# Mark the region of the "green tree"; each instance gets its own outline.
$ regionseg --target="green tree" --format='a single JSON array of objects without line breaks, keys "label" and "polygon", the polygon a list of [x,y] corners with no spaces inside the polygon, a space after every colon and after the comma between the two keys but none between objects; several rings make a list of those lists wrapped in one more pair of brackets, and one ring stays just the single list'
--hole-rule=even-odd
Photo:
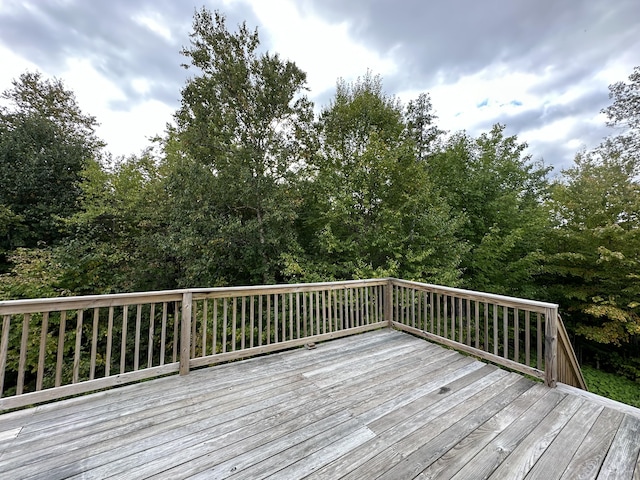
[{"label": "green tree", "polygon": [[640,275],[640,186],[637,181],[638,165],[636,160],[625,155],[617,149],[614,143],[606,143],[595,152],[583,152],[577,155],[573,167],[562,172],[562,178],[555,184],[550,205],[557,226],[549,234],[549,254],[546,259],[544,282],[550,284],[550,292],[560,303],[570,325],[578,335],[597,343],[619,345],[628,343],[640,334]]},{"label": "green tree", "polygon": [[164,216],[166,202],[163,175],[155,158],[148,151],[139,156],[133,156],[127,159],[111,160],[107,169],[95,161],[90,161],[82,174],[80,210],[64,221],[68,237],[55,251],[64,271],[59,281],[64,288],[77,294],[90,294],[175,288],[177,284],[174,264],[165,255],[163,238],[167,225]]},{"label": "green tree", "polygon": [[535,275],[539,270],[539,260],[543,234],[547,226],[548,214],[543,204],[548,192],[547,175],[550,169],[539,163],[532,162],[530,156],[523,153],[527,145],[518,141],[517,136],[505,136],[503,125],[495,125],[490,132],[481,134],[476,140],[463,132],[452,135],[438,152],[427,159],[430,175],[439,192],[454,210],[463,214],[465,221],[459,237],[471,247],[462,260],[465,286],[478,290],[529,297],[541,296],[535,284]]},{"label": "green tree", "polygon": [[[176,113],[175,154],[181,158],[173,164],[194,169],[199,178],[183,178],[197,194],[189,203],[198,203],[198,195],[208,204],[206,221],[214,227],[208,238],[202,238],[193,226],[203,215],[194,204],[194,210],[183,211],[172,227],[176,236],[185,230],[196,237],[180,239],[179,244],[194,243],[208,245],[206,256],[225,259],[223,263],[209,264],[201,274],[191,279],[199,283],[204,280],[226,283],[270,283],[282,279],[283,255],[296,247],[293,225],[298,197],[296,190],[296,169],[308,153],[306,139],[313,116],[312,105],[304,95],[306,76],[293,62],[283,60],[276,54],[260,53],[258,32],[249,30],[243,23],[236,32],[228,31],[223,14],[203,9],[195,13],[190,45],[181,51],[189,60],[188,68],[197,69],[197,75],[189,79],[182,92],[182,105]],[[179,172],[175,171],[173,185],[180,188]],[[182,191],[182,201],[191,193]],[[194,187],[199,182],[207,188]]]},{"label": "green tree", "polygon": [[617,82],[609,86],[610,91],[609,96],[614,101],[611,105],[601,111],[608,116],[607,126],[624,129],[609,140],[617,144],[617,149],[627,154],[636,156],[640,155],[640,66],[636,66],[629,77],[629,83],[621,82]]},{"label": "green tree", "polygon": [[368,75],[351,84],[339,80],[334,100],[322,113],[318,125],[320,152],[308,170],[308,183],[304,198],[301,239],[306,254],[291,262],[289,271],[309,279],[339,279],[391,275],[455,285],[459,277],[458,263],[464,246],[456,241],[455,234],[459,221],[444,201],[435,194],[424,164],[416,159],[416,152],[427,145],[418,145],[413,133],[427,131],[427,125],[407,127],[404,110],[399,101],[383,92],[380,78]]},{"label": "green tree", "polygon": [[1,96],[5,103],[0,109],[0,204],[11,212],[9,221],[5,219],[0,248],[11,250],[17,246],[34,247],[41,241],[51,245],[61,238],[59,218],[71,216],[78,208],[77,200],[80,193],[80,173],[86,164],[98,151],[102,145],[93,132],[97,124],[95,118],[82,113],[72,92],[66,89],[61,81],[43,79],[40,73],[25,73],[12,82],[13,87],[3,92]]}]

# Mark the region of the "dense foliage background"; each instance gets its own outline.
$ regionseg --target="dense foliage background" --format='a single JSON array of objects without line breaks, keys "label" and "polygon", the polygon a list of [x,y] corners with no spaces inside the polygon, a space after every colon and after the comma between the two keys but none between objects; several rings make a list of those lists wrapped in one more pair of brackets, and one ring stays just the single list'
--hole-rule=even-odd
[{"label": "dense foliage background", "polygon": [[577,152],[573,167],[557,173],[525,153],[526,145],[499,125],[475,138],[465,133],[440,131],[427,93],[405,104],[384,91],[381,78],[368,72],[353,83],[338,80],[334,98],[316,111],[306,96],[306,75],[292,62],[260,49],[259,36],[245,25],[229,31],[222,14],[204,9],[195,13],[190,44],[182,52],[193,75],[181,91],[181,104],[170,127],[144,153],[112,159],[95,133],[96,119],[82,112],[72,93],[57,79],[49,80],[36,73],[24,73],[2,95],[0,117],[0,297],[4,299],[208,286],[294,282],[390,276],[556,302],[574,339],[581,362],[640,383],[640,183],[640,66],[627,79],[610,87],[611,105],[604,111],[616,132],[595,150]]}]

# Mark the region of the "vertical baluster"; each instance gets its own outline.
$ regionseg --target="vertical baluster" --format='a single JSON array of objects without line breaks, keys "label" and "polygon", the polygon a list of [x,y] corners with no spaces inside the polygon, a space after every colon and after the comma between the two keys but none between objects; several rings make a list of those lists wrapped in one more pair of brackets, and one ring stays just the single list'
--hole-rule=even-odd
[{"label": "vertical baluster", "polygon": [[258,346],[261,347],[262,345],[262,326],[263,322],[262,317],[262,303],[264,299],[264,295],[258,295]]},{"label": "vertical baluster", "polygon": [[416,328],[422,331],[427,331],[428,325],[428,320],[427,322],[428,315],[427,296],[427,292],[421,290],[417,290],[416,306],[417,312],[417,324]]},{"label": "vertical baluster", "polygon": [[484,319],[485,341],[485,351],[488,352],[490,351],[489,344],[489,339],[490,341],[489,334],[489,304],[486,302],[484,302],[484,309],[483,311],[484,315]]},{"label": "vertical baluster", "polygon": [[266,294],[267,300],[267,316],[266,320],[267,322],[266,328],[267,332],[267,345],[270,344],[271,334],[271,294]]},{"label": "vertical baluster", "polygon": [[369,288],[371,287],[364,287],[364,291],[365,301],[364,299],[365,305],[365,320],[364,324],[368,325],[369,324],[371,323],[369,315]]},{"label": "vertical baluster", "polygon": [[174,364],[177,360],[177,349],[179,333],[180,315],[180,310],[178,305],[178,301],[174,301],[174,323],[173,340],[173,344],[172,361]]},{"label": "vertical baluster", "polygon": [[306,339],[307,335],[307,293],[305,292],[304,291],[302,295],[303,299],[303,335]]},{"label": "vertical baluster", "polygon": [[99,308],[94,308],[92,331],[91,353],[90,366],[90,370],[89,379],[93,380],[95,376],[95,372],[97,351],[97,342],[99,323]]},{"label": "vertical baluster", "polygon": [[508,360],[509,357],[509,346],[508,342],[509,338],[509,310],[507,306],[503,306],[503,340],[504,344],[503,349],[503,357]]},{"label": "vertical baluster", "polygon": [[120,374],[124,373],[126,365],[125,363],[126,357],[127,330],[128,316],[128,305],[123,306],[122,323],[121,346],[120,369]]},{"label": "vertical baluster", "polygon": [[222,336],[221,340],[222,344],[222,353],[226,353],[227,335],[228,313],[228,298],[225,297],[223,300],[223,317],[222,319],[223,323]]},{"label": "vertical baluster", "polygon": [[428,331],[431,333],[435,333],[434,322],[434,294],[431,290],[431,292],[429,292],[429,320],[430,322]]},{"label": "vertical baluster", "polygon": [[399,288],[396,284],[391,286],[392,296],[392,304],[391,308],[393,309],[392,318],[393,316],[395,323],[399,323],[400,298],[399,295]]},{"label": "vertical baluster", "polygon": [[82,340],[83,312],[82,308],[76,312],[77,314],[76,333],[75,344],[72,380],[75,385],[79,380],[79,375],[80,359]]},{"label": "vertical baluster", "polygon": [[530,311],[526,309],[525,314],[525,364],[530,367],[530,342],[531,338],[530,323]]},{"label": "vertical baluster", "polygon": [[293,328],[293,293],[289,293],[289,340],[293,340],[295,338]]},{"label": "vertical baluster", "polygon": [[415,322],[416,318],[415,313],[415,289],[412,288],[410,291],[411,295],[411,325],[414,329],[415,327]]},{"label": "vertical baluster", "polygon": [[274,343],[278,343],[279,339],[278,330],[278,309],[279,311],[278,299],[279,295],[277,294],[278,293],[274,294]]},{"label": "vertical baluster", "polygon": [[191,329],[190,336],[191,340],[190,345],[190,358],[196,358],[196,348],[197,342],[196,338],[197,328],[197,300],[193,300],[191,307]]},{"label": "vertical baluster", "polygon": [[341,326],[339,316],[339,291],[335,290],[333,290],[334,309],[333,314],[335,325],[335,329],[336,331],[341,329]]},{"label": "vertical baluster", "polygon": [[437,327],[437,335],[440,336],[441,334],[441,299],[442,295],[437,293],[435,293],[436,307],[437,313],[436,317]]},{"label": "vertical baluster", "polygon": [[475,348],[480,349],[480,333],[479,335],[480,329],[479,304],[479,300],[475,300],[474,303],[474,308],[475,330]]},{"label": "vertical baluster", "polygon": [[237,297],[232,297],[232,320],[231,343],[231,351],[236,351],[236,340],[237,318]]},{"label": "vertical baluster", "polygon": [[315,303],[316,313],[315,317],[316,319],[316,335],[320,334],[320,302],[319,291],[317,291],[316,294],[316,299]]},{"label": "vertical baluster", "polygon": [[308,329],[309,336],[313,336],[315,331],[314,308],[314,303],[313,292],[309,292],[307,295],[308,299],[308,317],[309,331]]},{"label": "vertical baluster", "polygon": [[58,342],[58,346],[56,363],[56,367],[55,386],[57,387],[61,385],[61,379],[64,349],[66,330],[66,317],[67,311],[60,311],[60,320]]},{"label": "vertical baluster", "polygon": [[105,377],[110,376],[112,350],[113,340],[113,326],[114,306],[109,306],[108,317],[107,340],[107,345],[105,361]]},{"label": "vertical baluster", "polygon": [[258,345],[262,347],[263,339],[262,341],[263,333],[263,304],[264,296],[259,294],[258,299],[258,322],[259,320],[258,329]]},{"label": "vertical baluster", "polygon": [[207,356],[207,343],[208,321],[208,300],[205,298],[203,301],[202,325],[202,356]]},{"label": "vertical baluster", "polygon": [[23,319],[21,339],[19,358],[18,374],[17,383],[17,387],[16,394],[19,395],[23,393],[24,385],[24,381],[26,362],[26,353],[28,341],[29,326],[31,315],[30,313],[23,314]]},{"label": "vertical baluster", "polygon": [[[40,391],[43,386],[44,368],[46,348],[46,342],[48,334],[48,328],[49,312],[43,312],[39,353],[36,386],[36,391]],[[0,375],[4,374],[3,368],[0,368]],[[0,395],[2,390],[0,386]]]},{"label": "vertical baluster", "polygon": [[212,354],[218,354],[218,349],[217,345],[218,341],[218,299],[214,297],[213,301],[212,322]]},{"label": "vertical baluster", "polygon": [[252,294],[252,296],[250,296],[250,313],[249,311],[250,319],[250,348],[254,347],[255,327],[255,298]]},{"label": "vertical baluster", "polygon": [[543,334],[541,322],[541,314],[538,312],[536,312],[537,332],[537,369],[542,371],[542,361],[543,357],[542,346],[542,340]]},{"label": "vertical baluster", "polygon": [[494,347],[494,355],[498,355],[498,337],[499,333],[498,324],[498,308],[497,304],[493,304],[493,325]]},{"label": "vertical baluster", "polygon": [[241,300],[241,349],[244,350],[245,348],[246,324],[246,297],[242,295]]},{"label": "vertical baluster", "polygon": [[286,296],[283,292],[281,298],[281,341],[286,341],[287,338],[286,333],[286,310],[287,304],[286,306],[287,300]]},{"label": "vertical baluster", "polygon": [[451,310],[450,312],[451,332],[451,340],[455,341],[456,337],[456,330],[455,332],[456,324],[456,300],[454,296],[450,296],[450,306]]},{"label": "vertical baluster", "polygon": [[347,328],[351,328],[353,326],[352,323],[351,306],[352,302],[352,293],[350,289],[345,289],[344,293],[345,301],[345,316],[346,326]]},{"label": "vertical baluster", "polygon": [[167,302],[163,302],[162,311],[162,318],[160,348],[160,356],[159,363],[161,366],[165,364],[165,358],[166,338],[167,316],[167,312],[168,306]]},{"label": "vertical baluster", "polygon": [[9,334],[11,315],[3,315],[2,339],[0,345],[0,399],[4,393],[5,373],[7,360],[9,339]]},{"label": "vertical baluster", "polygon": [[301,316],[300,309],[301,307],[300,292],[296,292],[296,302],[295,300],[296,306],[296,338],[299,339],[301,334],[301,330],[300,326]]},{"label": "vertical baluster", "polygon": [[520,327],[519,314],[519,309],[514,307],[514,356],[513,360],[520,363],[519,356],[519,331]]},{"label": "vertical baluster", "polygon": [[136,320],[135,331],[134,354],[134,366],[133,368],[136,372],[139,368],[139,361],[140,345],[141,323],[142,305],[138,304],[136,308]]},{"label": "vertical baluster", "polygon": [[149,329],[148,342],[148,348],[147,363],[146,368],[149,368],[153,366],[153,351],[155,323],[155,303],[151,303],[150,306]]},{"label": "vertical baluster", "polygon": [[449,339],[448,334],[448,295],[443,295],[444,309],[443,313],[444,333],[444,337]]},{"label": "vertical baluster", "polygon": [[457,314],[459,321],[459,330],[458,335],[459,343],[465,343],[464,332],[464,318],[462,306],[462,298],[458,298],[458,303]]},{"label": "vertical baluster", "polygon": [[295,326],[296,330],[294,331],[293,317],[294,313],[294,300],[293,293],[289,293],[289,301],[290,323],[289,327],[290,331],[290,339],[296,339],[300,338],[300,327],[299,320],[300,322],[299,299],[299,294],[300,293],[296,292],[295,301],[295,307],[296,315]]},{"label": "vertical baluster", "polygon": [[[471,327],[471,307],[470,300],[466,298],[465,306],[466,304],[466,313],[467,329],[467,333],[466,344],[470,346],[472,345],[472,339],[473,337]],[[477,334],[477,329],[476,332]]]},{"label": "vertical baluster", "polygon": [[345,315],[345,306],[344,308],[346,290],[339,290],[338,293],[338,297],[340,302],[339,304],[339,308],[338,310],[340,318],[340,328],[344,330],[347,326]]}]

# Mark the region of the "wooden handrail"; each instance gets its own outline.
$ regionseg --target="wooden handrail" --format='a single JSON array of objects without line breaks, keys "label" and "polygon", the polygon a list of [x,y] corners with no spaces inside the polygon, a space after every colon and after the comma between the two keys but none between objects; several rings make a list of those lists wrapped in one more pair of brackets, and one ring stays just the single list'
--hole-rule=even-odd
[{"label": "wooden handrail", "polygon": [[1,331],[0,338],[0,410],[22,406],[175,372],[185,375],[193,368],[284,349],[379,328],[386,326],[384,292],[387,278],[323,283],[194,289],[7,301],[0,302]]},{"label": "wooden handrail", "polygon": [[170,373],[187,374],[193,368],[275,351],[383,327],[394,327],[429,339],[538,378],[553,387],[557,381],[584,388],[584,381],[555,304],[390,278],[320,283],[239,287],[224,287],[10,301],[0,301],[0,410],[45,401]]},{"label": "wooden handrail", "polygon": [[558,313],[558,305],[550,303],[397,279],[390,279],[390,288],[394,289],[393,300],[392,326],[476,356],[542,380],[551,388],[560,382],[587,389],[570,342]]}]

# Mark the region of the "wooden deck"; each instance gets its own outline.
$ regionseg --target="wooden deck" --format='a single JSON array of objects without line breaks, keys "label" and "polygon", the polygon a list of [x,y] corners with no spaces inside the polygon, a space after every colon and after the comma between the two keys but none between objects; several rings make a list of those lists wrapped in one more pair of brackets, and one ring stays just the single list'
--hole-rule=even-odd
[{"label": "wooden deck", "polygon": [[0,416],[0,478],[14,479],[29,478],[234,478],[401,479],[405,478],[508,479],[640,478],[640,418],[633,409],[624,412],[560,389],[554,389],[394,330],[385,329],[320,344],[314,349],[298,349],[190,372],[186,377],[171,376]]}]

